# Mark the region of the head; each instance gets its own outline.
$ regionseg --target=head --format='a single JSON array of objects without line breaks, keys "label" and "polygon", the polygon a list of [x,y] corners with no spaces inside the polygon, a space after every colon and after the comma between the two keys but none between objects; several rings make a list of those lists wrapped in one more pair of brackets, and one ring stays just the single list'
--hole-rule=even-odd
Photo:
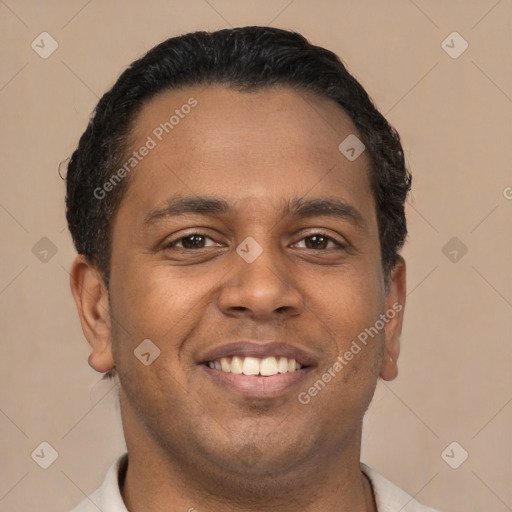
[{"label": "head", "polygon": [[[367,94],[334,53],[311,44],[299,34],[267,27],[247,27],[177,36],[158,45],[124,71],[110,91],[102,97],[67,167],[67,220],[78,255],[73,265],[71,284],[85,334],[92,348],[89,364],[100,372],[118,371],[124,427],[129,450],[139,443],[173,456],[183,468],[198,464],[206,473],[216,467],[235,474],[285,471],[302,461],[325,457],[359,435],[362,419],[379,377],[395,378],[405,295],[405,264],[399,253],[407,234],[404,205],[411,184],[398,134],[378,111]],[[276,392],[272,397],[227,390],[203,361],[211,349],[236,340],[290,342],[308,363],[300,389]],[[327,371],[332,379],[305,404],[297,399],[298,391],[307,391]],[[351,135],[364,151],[350,160],[339,145]],[[381,319],[382,326],[362,344],[360,335]],[[338,372],[331,366],[349,350],[354,354]],[[258,463],[246,463],[255,451]]]}]

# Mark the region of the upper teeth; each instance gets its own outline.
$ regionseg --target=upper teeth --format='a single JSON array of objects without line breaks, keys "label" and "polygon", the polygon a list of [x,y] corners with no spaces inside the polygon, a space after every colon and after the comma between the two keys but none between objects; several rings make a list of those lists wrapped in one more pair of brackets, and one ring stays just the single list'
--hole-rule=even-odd
[{"label": "upper teeth", "polygon": [[271,376],[280,373],[292,372],[301,369],[302,365],[293,359],[289,359],[285,357],[269,357],[262,359],[251,357],[243,357],[235,356],[231,358],[224,357],[219,360],[207,362],[210,368],[232,373],[235,374],[254,375]]}]

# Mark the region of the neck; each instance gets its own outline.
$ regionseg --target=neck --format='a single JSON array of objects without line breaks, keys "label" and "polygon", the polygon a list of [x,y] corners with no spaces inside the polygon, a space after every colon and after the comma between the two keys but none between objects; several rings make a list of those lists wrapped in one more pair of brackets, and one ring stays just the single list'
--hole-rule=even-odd
[{"label": "neck", "polygon": [[124,482],[120,482],[121,492],[127,508],[131,512],[142,510],[147,512],[174,511],[200,512],[205,509],[219,512],[288,512],[298,510],[305,512],[328,510],[335,512],[377,512],[371,485],[360,469],[360,430],[356,438],[351,442],[348,449],[342,448],[336,453],[316,457],[308,462],[302,461],[286,471],[259,473],[229,471],[219,466],[213,467],[210,462],[192,455],[193,449],[185,449],[183,453],[170,453],[145,437],[136,439],[127,437],[129,460]]}]

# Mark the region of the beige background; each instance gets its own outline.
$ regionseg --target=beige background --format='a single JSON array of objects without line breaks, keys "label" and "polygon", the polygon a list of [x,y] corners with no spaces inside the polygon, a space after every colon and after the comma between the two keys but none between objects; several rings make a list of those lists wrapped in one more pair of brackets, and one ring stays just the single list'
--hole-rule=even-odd
[{"label": "beige background", "polygon": [[[124,448],[115,391],[87,366],[88,350],[69,289],[68,272],[74,253],[64,214],[64,184],[57,172],[59,163],[71,154],[99,97],[109,88],[125,66],[163,39],[187,31],[245,25],[270,25],[298,30],[312,41],[338,53],[400,133],[414,180],[413,193],[407,206],[410,235],[404,254],[408,262],[408,294],[399,379],[379,386],[366,420],[362,459],[422,501],[443,511],[502,512],[512,509],[512,381],[512,274],[510,270],[512,250],[512,155],[512,2],[508,0],[409,0],[377,1],[248,0],[56,1],[0,0],[0,65],[1,153],[0,226],[2,235],[0,280],[1,344],[0,375],[0,512],[65,511],[98,486],[111,462]],[[58,452],[58,459],[45,471],[35,463],[30,454],[45,440]],[[42,31],[48,31],[60,46],[48,59],[42,59],[30,46]],[[470,454],[458,469],[452,469],[440,455],[454,440]],[[456,60],[446,53],[440,43],[455,30],[470,44]],[[441,250],[455,236],[469,251],[454,263]],[[58,251],[42,262],[31,250],[42,237],[50,239]],[[460,460],[461,447],[449,453],[452,461]]]}]

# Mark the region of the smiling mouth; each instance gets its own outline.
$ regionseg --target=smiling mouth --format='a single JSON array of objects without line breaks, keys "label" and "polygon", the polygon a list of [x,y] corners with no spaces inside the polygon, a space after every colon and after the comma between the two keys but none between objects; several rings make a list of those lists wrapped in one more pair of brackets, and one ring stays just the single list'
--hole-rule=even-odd
[{"label": "smiling mouth", "polygon": [[214,361],[208,361],[203,364],[212,369],[227,373],[238,375],[252,376],[269,377],[280,374],[292,373],[307,367],[297,362],[295,359],[282,356],[278,357],[271,356],[271,357],[260,358],[248,356],[235,356],[231,357],[223,357]]}]

